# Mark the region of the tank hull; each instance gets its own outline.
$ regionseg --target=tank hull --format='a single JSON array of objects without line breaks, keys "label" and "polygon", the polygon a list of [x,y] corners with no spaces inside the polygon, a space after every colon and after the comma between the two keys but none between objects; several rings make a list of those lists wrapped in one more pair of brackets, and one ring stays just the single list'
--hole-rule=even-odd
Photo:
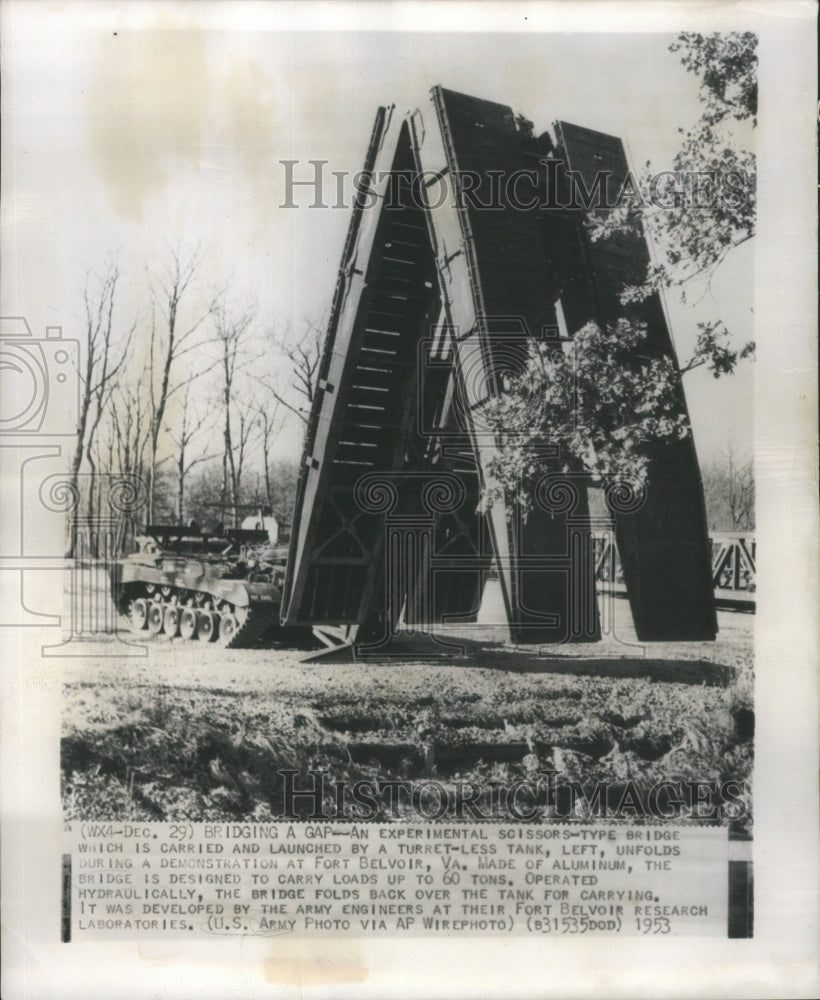
[{"label": "tank hull", "polygon": [[138,633],[217,643],[227,648],[240,648],[297,641],[302,637],[281,626],[281,589],[275,583],[245,579],[237,575],[237,567],[233,563],[178,555],[149,555],[140,553],[117,562],[111,573],[112,593],[118,612],[126,618],[130,629]]}]

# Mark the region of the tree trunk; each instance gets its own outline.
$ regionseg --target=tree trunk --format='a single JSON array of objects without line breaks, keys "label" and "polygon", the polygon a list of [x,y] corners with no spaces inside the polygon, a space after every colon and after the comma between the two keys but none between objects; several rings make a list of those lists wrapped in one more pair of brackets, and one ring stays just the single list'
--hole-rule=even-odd
[{"label": "tree trunk", "polygon": [[178,465],[178,522],[181,526],[185,523],[184,518],[184,488],[185,468],[184,464],[185,452],[185,442],[183,436],[180,447]]}]

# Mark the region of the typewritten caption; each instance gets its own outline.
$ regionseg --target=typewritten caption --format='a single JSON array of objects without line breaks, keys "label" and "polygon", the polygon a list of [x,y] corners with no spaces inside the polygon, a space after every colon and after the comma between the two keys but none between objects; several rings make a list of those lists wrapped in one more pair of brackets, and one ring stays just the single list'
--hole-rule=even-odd
[{"label": "typewritten caption", "polygon": [[71,858],[71,939],[212,935],[427,934],[513,932],[535,935],[615,934],[660,935],[725,935],[727,923],[727,831],[718,827],[456,824],[417,825],[334,823],[87,823],[67,825],[67,845]]}]

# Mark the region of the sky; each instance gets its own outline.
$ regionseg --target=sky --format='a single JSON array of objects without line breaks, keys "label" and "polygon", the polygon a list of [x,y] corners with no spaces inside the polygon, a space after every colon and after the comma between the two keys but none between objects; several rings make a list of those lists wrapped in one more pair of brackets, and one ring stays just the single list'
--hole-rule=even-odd
[{"label": "sky", "polygon": [[[309,159],[328,160],[327,172],[360,170],[377,106],[393,103],[400,114],[421,104],[434,84],[512,106],[543,131],[558,118],[622,137],[634,168],[650,160],[661,169],[670,165],[679,131],[698,117],[697,81],[667,49],[674,36],[660,33],[601,34],[542,30],[552,24],[522,14],[530,5],[509,5],[517,14],[497,31],[467,16],[425,32],[424,8],[403,19],[413,30],[354,30],[380,18],[343,18],[344,5],[319,7],[325,16],[298,6],[263,3],[233,5],[169,2],[53,3],[18,0],[3,6],[3,88],[2,315],[26,316],[35,333],[59,324],[68,337],[82,332],[82,289],[86,274],[115,257],[125,265],[123,311],[144,307],[146,274],[166,259],[170,248],[208,251],[195,294],[204,299],[213,284],[228,284],[234,302],[254,301],[261,324],[293,336],[328,313],[350,212],[344,209],[312,209],[306,189],[294,208],[284,208],[285,160],[298,160],[310,177]],[[697,449],[702,461],[731,446],[751,450],[752,365],[745,365],[730,379],[715,380],[703,371],[688,374],[685,382]],[[752,337],[753,242],[734,252],[693,307],[667,299],[678,354],[684,357],[693,339],[696,321],[721,316],[741,343]],[[287,433],[277,442],[280,457],[299,457],[298,433]]]}]

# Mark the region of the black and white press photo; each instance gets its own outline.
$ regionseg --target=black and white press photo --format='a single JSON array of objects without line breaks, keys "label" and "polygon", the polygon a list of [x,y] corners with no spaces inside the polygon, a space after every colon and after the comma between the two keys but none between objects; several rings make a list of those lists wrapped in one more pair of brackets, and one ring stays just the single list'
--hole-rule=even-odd
[{"label": "black and white press photo", "polygon": [[797,2],[751,11],[732,4],[533,3],[47,3],[3,2],[2,366],[3,637],[9,681],[4,708],[5,908],[18,931],[4,971],[9,996],[118,995],[216,995],[646,995],[809,996],[816,981],[816,690],[816,404],[810,122],[813,6]]}]

